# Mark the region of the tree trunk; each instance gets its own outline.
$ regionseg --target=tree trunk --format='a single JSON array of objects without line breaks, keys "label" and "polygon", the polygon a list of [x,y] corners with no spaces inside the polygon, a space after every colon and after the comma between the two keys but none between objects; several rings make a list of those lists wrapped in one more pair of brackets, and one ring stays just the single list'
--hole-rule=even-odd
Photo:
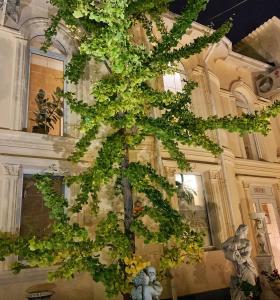
[{"label": "tree trunk", "polygon": [[130,294],[127,294],[123,295],[123,300],[132,300],[131,295]]},{"label": "tree trunk", "polygon": [[[131,231],[131,227],[133,220],[133,203],[132,190],[131,186],[127,177],[123,177],[122,180],[122,188],[124,200],[124,226],[125,234],[128,238],[130,241],[131,249],[132,253],[135,253],[135,234]],[[126,148],[126,153],[122,163],[122,169],[124,170],[128,168],[129,164],[129,155],[127,147]],[[130,294],[124,294],[123,296],[123,300],[130,300],[132,299]]]},{"label": "tree trunk", "polygon": [[[124,224],[125,234],[128,238],[130,240],[132,253],[135,253],[135,234],[131,231],[131,227],[133,220],[133,205],[132,190],[131,186],[127,177],[123,177],[122,180],[122,186],[124,201]],[[126,150],[126,153],[122,163],[122,168],[123,170],[127,169],[129,165],[129,161],[128,150]]]}]

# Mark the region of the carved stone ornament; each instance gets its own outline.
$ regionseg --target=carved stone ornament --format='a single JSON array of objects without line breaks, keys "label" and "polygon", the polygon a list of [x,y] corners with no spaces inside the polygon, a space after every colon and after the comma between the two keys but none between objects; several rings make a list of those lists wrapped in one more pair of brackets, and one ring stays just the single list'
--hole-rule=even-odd
[{"label": "carved stone ornament", "polygon": [[254,220],[255,224],[255,231],[256,239],[258,243],[258,255],[268,255],[266,237],[267,232],[266,231],[265,224],[264,226],[265,213],[251,213],[250,216],[251,219]]},{"label": "carved stone ornament", "polygon": [[248,226],[244,224],[241,224],[236,231],[234,236],[227,239],[222,245],[222,249],[224,253],[226,259],[232,262],[235,270],[235,275],[231,277],[230,292],[232,300],[244,300],[249,299],[244,294],[241,288],[242,283],[248,283],[253,286],[256,286],[257,271],[255,266],[250,256],[251,254],[252,246],[250,240],[247,239],[248,230]]},{"label": "carved stone ornament", "polygon": [[133,300],[159,300],[163,289],[161,284],[160,282],[156,280],[156,270],[154,267],[150,266],[143,270],[134,278],[133,283],[134,287],[132,288],[131,295]]},{"label": "carved stone ornament", "polygon": [[6,164],[2,164],[3,170],[3,174],[9,176],[17,176],[19,175],[20,165]]},{"label": "carved stone ornament", "polygon": [[3,19],[6,15],[9,16],[14,22],[18,23],[20,14],[20,0],[0,0],[0,10],[2,10],[1,14],[4,15]]}]

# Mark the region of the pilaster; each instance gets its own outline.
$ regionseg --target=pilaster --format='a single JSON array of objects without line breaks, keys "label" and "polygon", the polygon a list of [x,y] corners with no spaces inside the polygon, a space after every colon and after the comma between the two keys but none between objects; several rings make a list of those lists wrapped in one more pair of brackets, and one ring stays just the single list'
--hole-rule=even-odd
[{"label": "pilaster", "polygon": [[[20,184],[19,180],[20,170],[20,165],[6,164],[2,164],[0,167],[1,169],[0,174],[0,231],[8,233],[17,234],[19,230],[20,224],[21,203],[20,202]],[[7,269],[10,265],[16,259],[12,256],[7,258],[5,262],[0,264],[0,269]]]},{"label": "pilaster", "polygon": [[27,103],[25,102],[27,87],[26,74],[27,62],[27,52],[26,50],[27,42],[18,31],[6,28],[7,27],[0,26],[0,38],[1,46],[0,53],[1,77],[0,84],[0,127],[15,130],[21,130],[24,126],[24,114]]},{"label": "pilaster", "polygon": [[208,172],[208,176],[206,176],[206,182],[208,193],[208,200],[209,220],[211,224],[212,235],[213,241],[214,246],[220,248],[221,243],[226,240],[228,236],[232,234],[232,228],[229,208],[226,201],[227,197],[226,192],[224,180],[220,171],[216,170],[211,170]]}]

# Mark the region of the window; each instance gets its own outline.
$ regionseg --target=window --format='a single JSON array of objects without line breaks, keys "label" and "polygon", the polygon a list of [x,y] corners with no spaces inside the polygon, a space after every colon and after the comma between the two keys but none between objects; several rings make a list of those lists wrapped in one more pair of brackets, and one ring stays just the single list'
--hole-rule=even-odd
[{"label": "window", "polygon": [[[23,177],[22,205],[21,215],[20,236],[33,236],[42,237],[48,235],[52,222],[49,216],[49,210],[44,204],[43,200],[42,195],[38,190],[35,185],[35,180],[32,175],[26,174]],[[54,187],[57,192],[62,193],[64,189],[62,177],[54,177]]]},{"label": "window", "polygon": [[[39,50],[42,43],[42,37],[37,37],[31,41],[30,59],[29,74],[29,86],[28,109],[28,115],[27,132],[34,132],[34,128],[36,124],[34,120],[34,112],[37,111],[37,105],[35,100],[38,93],[41,88],[45,93],[47,98],[52,99],[53,94],[57,88],[64,89],[64,64],[65,56],[63,52],[56,47],[52,46],[47,54]],[[63,130],[62,125],[62,119],[58,119],[58,121],[52,126],[55,128],[49,130],[48,134],[53,135],[62,135]]]},{"label": "window", "polygon": [[[252,134],[246,134],[242,137],[243,141],[243,143],[245,150],[247,160],[248,159],[254,160],[258,160],[258,156],[255,138],[256,137]],[[249,113],[249,110],[247,102],[241,94],[239,95],[238,93],[236,103],[238,117],[242,115],[242,113]]]},{"label": "window", "polygon": [[208,246],[212,245],[211,235],[210,230],[207,207],[206,200],[204,194],[204,189],[203,180],[201,175],[187,174],[176,174],[175,179],[177,185],[181,191],[178,198],[179,204],[179,210],[182,216],[189,220],[192,226],[203,231],[205,235],[204,240],[204,245]]},{"label": "window", "polygon": [[181,92],[185,84],[186,79],[187,79],[185,74],[184,67],[180,64],[178,67],[178,72],[176,72],[172,74],[166,74],[163,76],[163,80],[164,88],[167,92],[167,90],[174,92],[174,93],[179,92]]}]

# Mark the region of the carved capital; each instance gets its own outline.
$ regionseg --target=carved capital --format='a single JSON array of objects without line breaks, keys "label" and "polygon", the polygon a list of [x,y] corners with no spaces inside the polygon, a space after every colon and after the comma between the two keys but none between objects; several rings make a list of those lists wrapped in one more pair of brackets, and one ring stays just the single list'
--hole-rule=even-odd
[{"label": "carved capital", "polygon": [[177,171],[175,167],[174,168],[172,167],[165,167],[165,169],[167,177],[174,177],[176,173],[176,171]]},{"label": "carved capital", "polygon": [[250,188],[250,184],[248,182],[244,182],[243,180],[242,185],[244,189],[249,189]]},{"label": "carved capital", "polygon": [[209,178],[212,180],[217,179],[215,180],[220,179],[221,179],[221,176],[220,171],[216,170],[210,170],[209,173]]},{"label": "carved capital", "polygon": [[19,176],[20,166],[20,165],[7,164],[3,164],[2,166],[3,170],[3,175],[10,176]]},{"label": "carved capital", "polygon": [[280,192],[280,183],[277,183],[276,186],[277,191]]}]

